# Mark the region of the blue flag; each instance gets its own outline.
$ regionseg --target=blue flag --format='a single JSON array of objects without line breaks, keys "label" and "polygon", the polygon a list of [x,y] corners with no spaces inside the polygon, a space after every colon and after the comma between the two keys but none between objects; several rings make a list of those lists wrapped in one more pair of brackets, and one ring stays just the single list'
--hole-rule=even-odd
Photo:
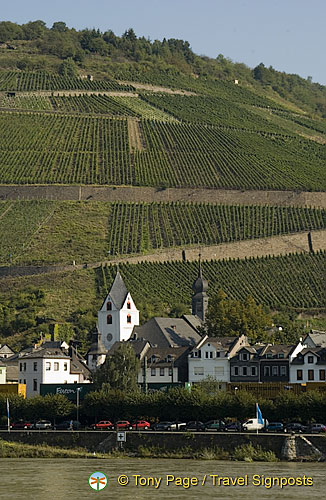
[{"label": "blue flag", "polygon": [[9,406],[9,401],[7,397],[7,417],[9,421],[10,417],[10,413]]},{"label": "blue flag", "polygon": [[258,423],[263,425],[264,424],[262,414],[260,409],[258,403],[256,403],[256,415],[257,421]]}]

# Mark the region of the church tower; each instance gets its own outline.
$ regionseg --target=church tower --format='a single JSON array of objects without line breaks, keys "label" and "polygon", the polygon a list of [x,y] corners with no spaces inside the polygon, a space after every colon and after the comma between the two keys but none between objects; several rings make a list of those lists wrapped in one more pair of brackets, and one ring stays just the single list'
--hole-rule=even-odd
[{"label": "church tower", "polygon": [[129,339],[133,330],[134,326],[139,325],[139,312],[131,296],[124,283],[119,271],[117,271],[116,277],[110,290],[102,305],[101,309],[98,313],[98,328],[101,334],[105,348],[109,350],[116,341],[123,341]]},{"label": "church tower", "polygon": [[192,314],[197,316],[204,322],[206,318],[208,306],[208,295],[207,297],[208,281],[203,279],[202,275],[201,262],[201,256],[199,255],[198,275],[192,286],[194,293],[192,299]]},{"label": "church tower", "polygon": [[93,337],[91,346],[86,355],[87,363],[88,367],[94,372],[98,367],[104,363],[106,359],[106,355],[107,351],[101,339],[101,334],[97,328],[93,333],[92,337]]}]

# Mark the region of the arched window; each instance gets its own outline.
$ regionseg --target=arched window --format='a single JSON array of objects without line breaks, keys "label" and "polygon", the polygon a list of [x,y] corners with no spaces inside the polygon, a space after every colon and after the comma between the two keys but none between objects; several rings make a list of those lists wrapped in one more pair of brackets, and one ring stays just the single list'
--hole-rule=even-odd
[{"label": "arched window", "polygon": [[131,323],[131,315],[127,315],[127,323]]},{"label": "arched window", "polygon": [[112,310],[112,304],[109,300],[107,303],[107,308],[108,312],[110,310]]},{"label": "arched window", "polygon": [[127,309],[131,309],[131,304],[129,300],[127,303]]},{"label": "arched window", "polygon": [[110,315],[107,315],[107,324],[112,324],[112,315],[108,314]]}]

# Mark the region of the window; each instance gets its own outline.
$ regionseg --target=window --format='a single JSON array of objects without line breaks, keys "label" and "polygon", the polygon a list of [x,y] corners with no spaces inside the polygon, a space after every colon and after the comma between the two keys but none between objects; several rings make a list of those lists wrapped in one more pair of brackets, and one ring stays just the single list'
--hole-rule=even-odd
[{"label": "window", "polygon": [[[68,369],[68,363],[66,362],[64,362],[64,371],[67,371]],[[96,355],[94,355],[95,357],[95,361],[96,359]]]},{"label": "window", "polygon": [[311,364],[314,362],[314,357],[312,356],[308,356],[308,363]]},{"label": "window", "polygon": [[112,315],[108,314],[110,315],[107,315],[107,324],[112,324]]},{"label": "window", "polygon": [[282,365],[284,366],[280,366],[280,375],[282,376],[286,376],[287,374],[286,366]]},{"label": "window", "polygon": [[112,310],[112,304],[109,300],[107,303],[107,310],[110,311]]},{"label": "window", "polygon": [[273,366],[272,369],[272,375],[274,376],[278,376],[279,374],[278,366]]},{"label": "window", "polygon": [[33,365],[33,370],[36,371],[37,371],[37,362],[34,362]]},{"label": "window", "polygon": [[202,367],[194,367],[194,375],[204,375],[204,368]]},{"label": "window", "polygon": [[279,359],[284,359],[284,353],[279,353],[278,356]]},{"label": "window", "polygon": [[23,367],[23,371],[26,371],[26,362],[24,362]]},{"label": "window", "polygon": [[270,366],[264,366],[264,376],[269,377],[270,375]]},{"label": "window", "polygon": [[33,379],[33,391],[37,391],[37,379]]},{"label": "window", "polygon": [[59,371],[59,362],[54,362],[54,371]]},{"label": "window", "polygon": [[[95,355],[92,355],[92,359],[95,363],[97,360],[97,354],[93,354]],[[64,370],[67,370],[66,363],[64,365]]]},{"label": "window", "polygon": [[20,363],[20,371],[23,371],[23,363]]},{"label": "window", "polygon": [[156,368],[155,367],[153,368],[152,366],[151,371],[151,376],[156,376]]},{"label": "window", "polygon": [[216,357],[219,358],[221,354],[221,352],[219,351],[216,352]]},{"label": "window", "polygon": [[50,371],[51,369],[51,362],[46,362],[46,371]]},{"label": "window", "polygon": [[242,374],[243,376],[247,376],[247,367],[242,367]]},{"label": "window", "polygon": [[251,374],[252,376],[256,376],[257,374],[257,367],[251,367]]},{"label": "window", "polygon": [[270,359],[274,357],[273,356],[271,353],[267,353],[269,354],[266,354],[266,358]]},{"label": "window", "polygon": [[325,381],[325,369],[321,369],[320,371],[319,369],[319,380],[324,381]]},{"label": "window", "polygon": [[234,375],[237,376],[239,375],[239,368],[238,367],[234,367]]},{"label": "window", "polygon": [[314,370],[308,370],[308,380],[310,380],[310,381],[314,380]]},{"label": "window", "polygon": [[127,309],[131,309],[131,304],[129,300],[127,303]]},{"label": "window", "polygon": [[170,366],[168,370],[170,370],[168,372],[169,376],[172,376],[173,372],[172,373],[172,369]]},{"label": "window", "polygon": [[24,379],[24,383],[26,386],[26,379]]},{"label": "window", "polygon": [[208,358],[209,356],[209,352],[206,351],[205,354],[205,358]]},{"label": "window", "polygon": [[131,315],[127,315],[127,323],[130,324],[131,322]]},{"label": "window", "polygon": [[247,361],[248,359],[248,353],[244,352],[245,353],[242,353],[240,358],[244,361]]},{"label": "window", "polygon": [[297,380],[303,380],[303,374],[302,370],[297,370]]},{"label": "window", "polygon": [[164,368],[160,368],[160,376],[164,376],[165,374],[165,369]]}]

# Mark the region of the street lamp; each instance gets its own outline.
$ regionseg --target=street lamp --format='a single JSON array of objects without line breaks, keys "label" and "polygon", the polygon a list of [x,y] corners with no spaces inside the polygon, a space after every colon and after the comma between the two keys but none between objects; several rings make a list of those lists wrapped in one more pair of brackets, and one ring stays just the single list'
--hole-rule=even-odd
[{"label": "street lamp", "polygon": [[[82,389],[80,386],[78,389],[77,387],[76,397],[76,401],[77,409],[76,414],[77,418],[76,419],[78,423],[79,421],[79,406],[80,396],[80,392]],[[79,425],[77,424],[76,424],[77,426]]]}]

